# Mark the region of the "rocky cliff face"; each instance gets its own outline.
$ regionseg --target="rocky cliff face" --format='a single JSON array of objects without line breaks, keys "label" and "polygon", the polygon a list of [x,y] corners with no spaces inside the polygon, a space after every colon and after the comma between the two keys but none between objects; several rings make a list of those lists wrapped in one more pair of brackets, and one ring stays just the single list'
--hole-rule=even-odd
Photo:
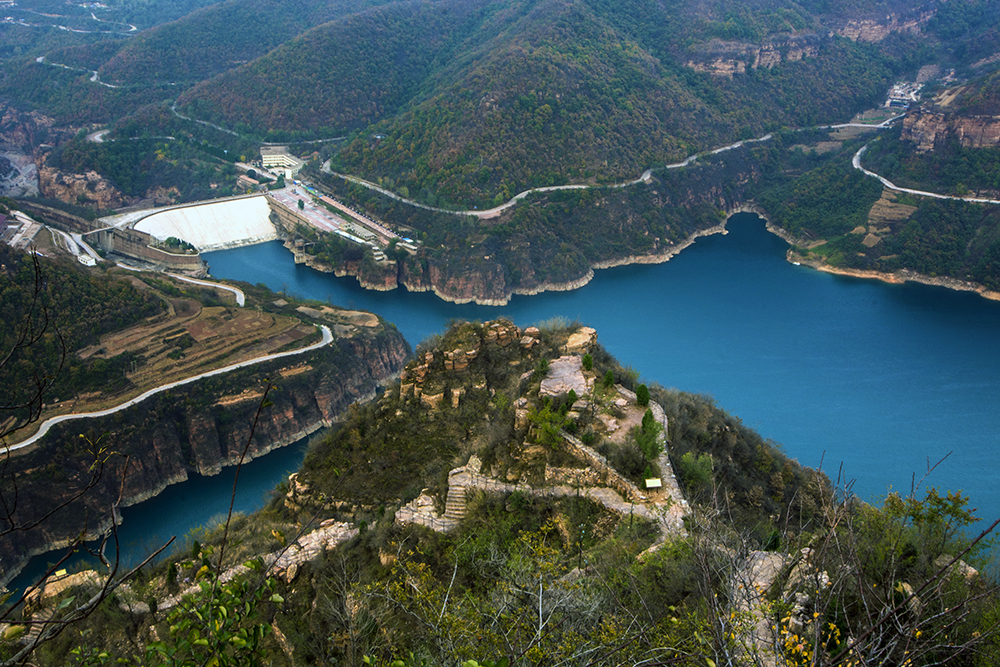
[{"label": "rocky cliff face", "polygon": [[118,208],[135,202],[121,193],[118,189],[96,172],[90,171],[84,174],[68,173],[44,165],[39,172],[39,190],[44,197],[60,200],[68,203],[89,206],[102,210]]},{"label": "rocky cliff face", "polygon": [[977,148],[1000,146],[1000,116],[970,116],[919,110],[908,115],[904,120],[901,138],[915,143],[920,151],[932,151],[936,144],[950,136],[955,136],[963,146]]},{"label": "rocky cliff face", "polygon": [[834,27],[833,33],[855,41],[872,42],[880,42],[891,34],[897,32],[902,33],[919,34],[923,25],[934,16],[935,11],[921,13],[915,16],[903,17],[895,14],[891,14],[883,18],[857,19],[851,19]]},{"label": "rocky cliff face", "polygon": [[730,77],[738,73],[744,73],[748,69],[764,68],[769,69],[783,62],[794,62],[817,54],[820,40],[818,36],[812,33],[788,35],[760,44],[730,41],[715,39],[693,47],[691,55],[686,64],[697,71],[710,73],[714,75]]},{"label": "rocky cliff face", "polygon": [[356,275],[362,287],[377,291],[390,291],[398,287],[398,272],[397,261],[384,261],[378,262],[368,261],[362,262]]},{"label": "rocky cliff face", "polygon": [[178,420],[145,424],[156,456],[151,465],[139,463],[135,475],[130,473],[126,479],[124,505],[130,505],[152,496],[151,489],[169,484],[171,476],[186,480],[188,471],[211,476],[219,473],[223,467],[237,464],[249,437],[255,413],[263,396],[262,375],[271,375],[279,389],[268,394],[270,405],[260,416],[246,456],[251,459],[292,443],[325,426],[330,426],[351,403],[372,396],[377,387],[400,371],[408,354],[408,347],[398,332],[385,332],[382,336],[344,339],[331,359],[326,351],[320,351],[320,358],[304,365],[299,359],[293,358],[292,366],[274,368],[270,374],[258,373],[246,379],[256,383],[235,397],[217,395],[218,389],[203,399],[215,398],[198,409],[187,400]]},{"label": "rocky cliff face", "polygon": [[436,262],[431,262],[429,269],[429,278],[434,292],[442,299],[456,303],[466,303],[474,301],[479,304],[492,305],[501,305],[508,302],[510,295],[510,290],[506,283],[504,268],[498,264],[487,264],[455,270]]},{"label": "rocky cliff face", "polygon": [[365,288],[377,291],[391,291],[399,286],[400,269],[395,261],[384,261],[378,262],[369,260],[357,261],[345,261],[335,265],[324,263],[306,252],[299,241],[287,239],[283,245],[293,253],[295,264],[303,264],[321,272],[332,273],[338,277],[352,276],[358,279],[360,285]]},{"label": "rocky cliff face", "polygon": [[23,523],[69,499],[86,485],[95,456],[87,443],[100,441],[107,463],[99,480],[82,498],[44,523],[40,529],[0,537],[0,576],[10,579],[26,557],[54,548],[86,530],[92,534],[108,526],[111,507],[119,500],[124,507],[155,496],[168,485],[186,480],[190,472],[212,476],[238,461],[248,438],[268,378],[277,384],[267,397],[271,405],[262,411],[246,455],[251,459],[296,441],[333,422],[355,401],[364,400],[402,369],[410,348],[397,330],[384,329],[374,334],[355,334],[318,351],[200,381],[181,390],[166,392],[108,418],[70,422],[54,429],[37,451],[11,459],[18,468],[18,519]]},{"label": "rocky cliff face", "polygon": [[0,102],[0,195],[16,197],[25,196],[37,196],[39,192],[39,177],[36,165],[50,144],[57,142],[66,136],[70,130],[66,128],[55,128],[53,119],[36,112],[24,112]]},{"label": "rocky cliff face", "polygon": [[30,154],[43,143],[54,143],[60,138],[74,131],[68,128],[55,128],[53,119],[38,112],[24,112],[4,103],[0,103],[0,150],[9,151],[17,151],[23,153]]}]

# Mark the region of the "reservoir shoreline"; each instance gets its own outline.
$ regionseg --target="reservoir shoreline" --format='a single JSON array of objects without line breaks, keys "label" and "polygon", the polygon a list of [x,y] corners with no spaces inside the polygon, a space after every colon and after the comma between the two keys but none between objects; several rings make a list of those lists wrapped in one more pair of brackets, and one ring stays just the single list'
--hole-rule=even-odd
[{"label": "reservoir shoreline", "polygon": [[[624,266],[662,264],[669,261],[694,244],[699,238],[728,233],[727,225],[732,216],[741,213],[754,214],[764,220],[766,230],[792,246],[801,246],[807,242],[793,236],[772,222],[765,210],[752,201],[729,208],[725,213],[725,218],[720,224],[692,233],[685,239],[662,252],[648,255],[635,255],[593,262],[587,272],[579,278],[563,282],[544,282],[529,288],[515,288],[503,299],[456,297],[445,292],[435,285],[409,284],[403,279],[398,283],[409,293],[431,292],[443,302],[459,305],[474,304],[478,306],[507,307],[514,296],[534,296],[549,292],[568,292],[584,287],[594,279],[596,271]],[[992,301],[1000,301],[1000,292],[993,291],[978,283],[947,277],[935,277],[903,269],[894,273],[833,267],[823,261],[801,256],[789,248],[786,253],[788,263],[805,266],[829,274],[881,281],[890,284],[901,284],[909,282],[942,287],[956,291],[971,292]],[[321,273],[331,273],[339,278],[353,276],[361,288],[371,291],[387,292],[398,288],[365,280],[355,272],[340,267],[336,268],[305,261],[304,264]],[[286,241],[285,248],[291,249]]]},{"label": "reservoir shoreline", "polygon": [[971,292],[991,301],[1000,301],[1000,292],[989,290],[985,286],[969,281],[962,281],[954,278],[940,277],[934,277],[906,270],[902,270],[894,273],[852,269],[844,269],[831,266],[820,261],[804,258],[789,250],[788,261],[796,262],[822,272],[837,275],[859,278],[876,280],[890,284],[902,284],[906,282],[913,282],[931,286],[943,287],[956,291]]},{"label": "reservoir shoreline", "polygon": [[[786,260],[791,263],[808,267],[828,274],[872,280],[898,285],[911,282],[932,286],[942,287],[959,292],[972,292],[990,301],[1000,301],[1000,292],[990,290],[981,284],[949,277],[935,277],[904,269],[893,273],[865,270],[834,267],[820,260],[802,256],[789,247],[786,253]],[[801,239],[797,239],[783,229],[772,223],[763,211],[754,206],[746,211],[755,213],[765,220],[767,231],[782,239],[791,246],[801,246],[808,242]]]}]

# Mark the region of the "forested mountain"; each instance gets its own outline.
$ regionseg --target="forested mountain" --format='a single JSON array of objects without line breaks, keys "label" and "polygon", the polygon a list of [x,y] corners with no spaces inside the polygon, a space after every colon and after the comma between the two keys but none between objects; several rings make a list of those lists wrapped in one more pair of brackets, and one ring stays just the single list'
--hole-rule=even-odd
[{"label": "forested mountain", "polygon": [[[837,156],[804,160],[772,152],[727,155],[709,169],[686,168],[675,174],[665,167],[689,155],[747,138],[846,121],[857,112],[882,105],[893,81],[922,77],[948,108],[929,101],[908,115],[898,141],[890,135],[870,145],[866,159],[902,185],[956,194],[996,190],[996,147],[947,140],[959,130],[928,130],[937,117],[992,117],[998,111],[996,75],[1000,0],[927,1],[771,0],[750,4],[733,0],[462,0],[246,2],[225,1],[193,8],[185,17],[145,30],[72,37],[63,49],[39,47],[5,63],[0,91],[20,103],[52,113],[54,126],[100,123],[112,129],[105,144],[90,142],[84,132],[58,146],[36,148],[50,169],[74,172],[94,170],[104,175],[128,203],[165,195],[178,201],[232,191],[233,159],[254,157],[259,141],[337,140],[294,149],[337,172],[372,180],[403,196],[446,209],[489,208],[528,188],[564,184],[613,185],[651,172],[644,192],[537,197],[489,222],[432,214],[347,187],[314,170],[307,177],[363,204],[388,223],[415,228],[435,244],[398,271],[398,283],[427,289],[430,274],[446,283],[478,266],[484,283],[496,286],[496,300],[549,283],[581,281],[595,264],[626,259],[710,226],[722,212],[757,198],[788,233],[831,242],[823,261],[853,268],[908,268],[999,284],[990,267],[992,234],[977,236],[975,257],[941,263],[937,242],[954,238],[955,249],[980,227],[971,221],[957,237],[940,229],[942,215],[930,215],[910,253],[895,251],[888,232],[874,251],[843,226],[885,229],[858,207],[879,202],[875,186],[851,171],[839,138]],[[600,206],[612,201],[624,235],[609,239],[602,231]],[[859,183],[865,195],[845,203],[832,190],[835,176]],[[341,254],[329,243],[310,246],[320,258]],[[844,209],[852,212],[837,222],[821,222],[823,214]],[[810,144],[784,132],[781,149]],[[490,254],[471,251],[484,238]],[[961,136],[993,136],[979,129]],[[962,219],[977,215],[960,206]]]},{"label": "forested mountain", "polygon": [[[435,4],[396,5],[317,28],[261,59],[184,93],[177,104],[197,116],[232,126],[239,123],[260,129],[308,129],[336,133],[378,121],[382,122],[352,141],[334,160],[340,169],[370,177],[389,177],[412,191],[426,187],[461,205],[503,200],[525,187],[591,179],[613,180],[637,176],[645,167],[674,160],[692,151],[779,127],[837,121],[878,100],[905,59],[902,41],[874,49],[859,43],[818,36],[814,19],[777,2],[751,17],[723,14],[727,3],[706,12],[686,3],[604,2],[536,0],[502,4],[446,0]],[[748,73],[741,77],[718,77],[696,71],[715,56],[698,48],[719,35],[758,40],[729,55]],[[773,62],[759,65],[761,48],[775,54]]]},{"label": "forested mountain", "polygon": [[128,41],[124,47],[98,69],[102,78],[112,83],[137,84],[176,82],[192,84],[261,56],[310,27],[324,23],[367,7],[385,3],[391,0],[300,0],[295,2],[226,0],[191,13],[176,21],[161,25]]},{"label": "forested mountain", "polygon": [[[964,289],[982,286],[994,292],[1000,290],[1000,208],[995,204],[962,201],[958,198],[1000,201],[1000,110],[997,73],[941,91],[908,113],[901,125],[869,140],[860,163],[900,187],[947,196],[950,200],[920,196],[882,188],[878,182],[849,167],[849,155],[810,171],[792,183],[776,188],[759,199],[775,222],[799,239],[824,239],[828,242],[814,250],[823,255],[824,262],[841,268],[871,270],[886,274],[913,272]],[[829,215],[825,202],[837,202],[836,215]],[[842,194],[846,182],[853,182],[849,195]]]},{"label": "forested mountain", "polygon": [[876,8],[844,4],[771,0],[751,6],[732,0],[692,1],[520,0],[506,3],[487,0],[241,2],[226,0],[146,31],[46,51],[48,61],[98,72],[94,78],[26,60],[11,62],[1,89],[74,121],[116,121],[150,103],[175,104],[187,115],[258,137],[279,133],[321,138],[356,133],[334,160],[335,167],[364,177],[386,179],[413,192],[432,191],[438,200],[466,206],[491,204],[527,187],[568,182],[621,180],[696,151],[781,127],[840,121],[878,102],[897,73],[914,66],[941,41],[928,23],[943,6],[884,3]]},{"label": "forested mountain", "polygon": [[[840,121],[879,102],[895,77],[939,55],[965,63],[990,55],[997,0],[868,3],[771,0],[751,6],[734,0],[623,0],[517,0],[407,0],[303,0],[294,3],[226,1],[193,8],[186,16],[137,33],[90,36],[81,44],[45,51],[46,61],[97,72],[91,77],[28,60],[10,62],[2,89],[75,122],[120,120],[149,104],[175,104],[184,114],[253,136],[329,137],[355,133],[334,158],[334,167],[462,207],[494,204],[525,188],[569,182],[620,181],[694,152],[776,129]],[[125,5],[115,7],[119,17],[128,16]]]},{"label": "forested mountain", "polygon": [[469,12],[461,4],[449,10],[441,3],[408,2],[395,4],[324,25],[282,45],[270,55],[199,86],[179,98],[178,105],[199,118],[262,130],[276,129],[341,131],[376,121],[391,114],[415,95],[421,83],[455,48],[455,35],[468,29]]}]

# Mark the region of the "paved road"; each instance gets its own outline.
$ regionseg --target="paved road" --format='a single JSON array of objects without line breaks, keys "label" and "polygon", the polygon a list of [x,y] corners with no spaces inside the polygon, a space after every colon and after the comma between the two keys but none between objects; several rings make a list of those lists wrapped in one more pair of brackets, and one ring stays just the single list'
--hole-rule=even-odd
[{"label": "paved road", "polygon": [[861,157],[869,146],[865,145],[857,151],[853,157],[852,162],[853,167],[861,171],[866,175],[877,179],[887,188],[897,191],[931,198],[962,201],[971,203],[1000,204],[1000,200],[970,197],[952,196],[906,188],[899,187],[887,179],[864,168],[861,164]]},{"label": "paved road", "polygon": [[74,255],[79,255],[81,251],[79,246],[70,234],[61,230],[51,227],[46,226],[46,228],[52,236],[54,243],[58,246],[56,239],[58,237],[62,239],[67,251]]},{"label": "paved road", "polygon": [[196,123],[237,137],[242,137],[239,133],[209,122],[192,118],[179,113],[176,109],[176,104],[172,104],[170,108],[171,112],[177,117],[183,120]]},{"label": "paved road", "polygon": [[82,238],[82,234],[78,233],[71,233],[70,235],[80,248],[81,248],[89,255],[99,262],[103,258]]},{"label": "paved road", "polygon": [[[652,175],[652,169],[645,170],[638,178],[615,184],[597,186],[581,184],[550,186],[529,189],[519,193],[505,203],[493,208],[482,210],[450,210],[429,206],[400,196],[373,183],[357,177],[332,171],[329,160],[322,167],[322,171],[376,191],[391,198],[422,209],[458,215],[468,215],[486,219],[495,217],[505,210],[515,205],[519,201],[532,194],[552,191],[597,188],[621,188],[650,182]],[[747,144],[767,141],[773,138],[772,133],[759,138],[740,141],[723,147],[689,156],[683,161],[664,167],[670,169],[686,167],[703,155],[713,155],[738,148]],[[847,123],[842,126],[828,126],[831,127],[848,127]]]},{"label": "paved road", "polygon": [[[504,210],[513,206],[519,201],[533,193],[566,190],[594,188],[622,188],[644,183],[649,183],[652,177],[652,169],[647,169],[636,179],[616,184],[595,186],[587,185],[567,185],[533,188],[517,194],[505,203],[491,209],[457,211],[444,209],[427,205],[402,197],[371,182],[357,177],[332,171],[328,160],[322,167],[322,171],[365,187],[412,206],[428,210],[459,215],[470,215],[485,219],[495,217]],[[748,144],[768,141],[773,138],[773,134],[769,133],[761,137],[739,141],[729,145],[691,155],[680,162],[664,166],[668,169],[675,169],[689,166],[701,156],[714,155],[727,151],[736,149]],[[802,128],[801,132],[810,129],[836,129],[854,127],[877,129],[884,129],[904,115],[898,115],[877,124],[849,123]]]},{"label": "paved road", "polygon": [[236,298],[236,303],[241,307],[245,306],[245,294],[238,288],[213,282],[205,281],[182,276],[176,274],[166,273],[170,276],[178,280],[199,285],[217,288],[233,293]]},{"label": "paved road", "polygon": [[[57,23],[29,23],[22,18],[16,21],[17,24],[27,27],[55,28],[74,33],[83,34],[111,34],[126,35],[138,30],[137,26],[122,22],[110,21],[99,18],[91,11],[91,18],[95,21],[101,23],[107,23],[113,25],[125,26],[128,29],[106,30],[87,30],[75,28]],[[40,16],[46,19],[65,19],[65,16],[44,13],[29,9],[22,9],[22,11]]]},{"label": "paved road", "polygon": [[37,433],[20,443],[6,447],[7,452],[30,446],[45,436],[52,426],[65,421],[106,416],[133,406],[156,394],[206,378],[226,373],[238,369],[277,359],[301,354],[324,347],[333,341],[332,333],[328,326],[321,325],[323,337],[321,341],[304,348],[265,356],[237,363],[157,387],[146,392],[115,407],[100,411],[62,415],[50,418],[42,423]]}]

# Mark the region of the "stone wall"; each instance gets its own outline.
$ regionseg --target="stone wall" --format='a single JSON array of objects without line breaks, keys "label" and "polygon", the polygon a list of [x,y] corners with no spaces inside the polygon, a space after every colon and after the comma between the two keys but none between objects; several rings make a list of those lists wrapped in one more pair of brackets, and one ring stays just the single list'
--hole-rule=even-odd
[{"label": "stone wall", "polygon": [[85,233],[96,229],[100,223],[48,206],[28,201],[18,201],[17,208],[44,222],[52,224],[57,227],[68,231]]},{"label": "stone wall", "polygon": [[188,271],[200,274],[205,274],[205,265],[199,253],[189,254],[176,254],[167,252],[151,245],[154,241],[153,237],[146,233],[138,230],[112,227],[91,232],[85,235],[84,240],[95,247],[107,252],[121,255],[155,265],[155,266],[173,270]]},{"label": "stone wall", "polygon": [[632,483],[615,470],[604,457],[575,437],[563,431],[562,436],[565,441],[567,452],[584,461],[598,476],[602,485],[613,489],[631,502],[642,503],[647,501],[647,497]]}]

